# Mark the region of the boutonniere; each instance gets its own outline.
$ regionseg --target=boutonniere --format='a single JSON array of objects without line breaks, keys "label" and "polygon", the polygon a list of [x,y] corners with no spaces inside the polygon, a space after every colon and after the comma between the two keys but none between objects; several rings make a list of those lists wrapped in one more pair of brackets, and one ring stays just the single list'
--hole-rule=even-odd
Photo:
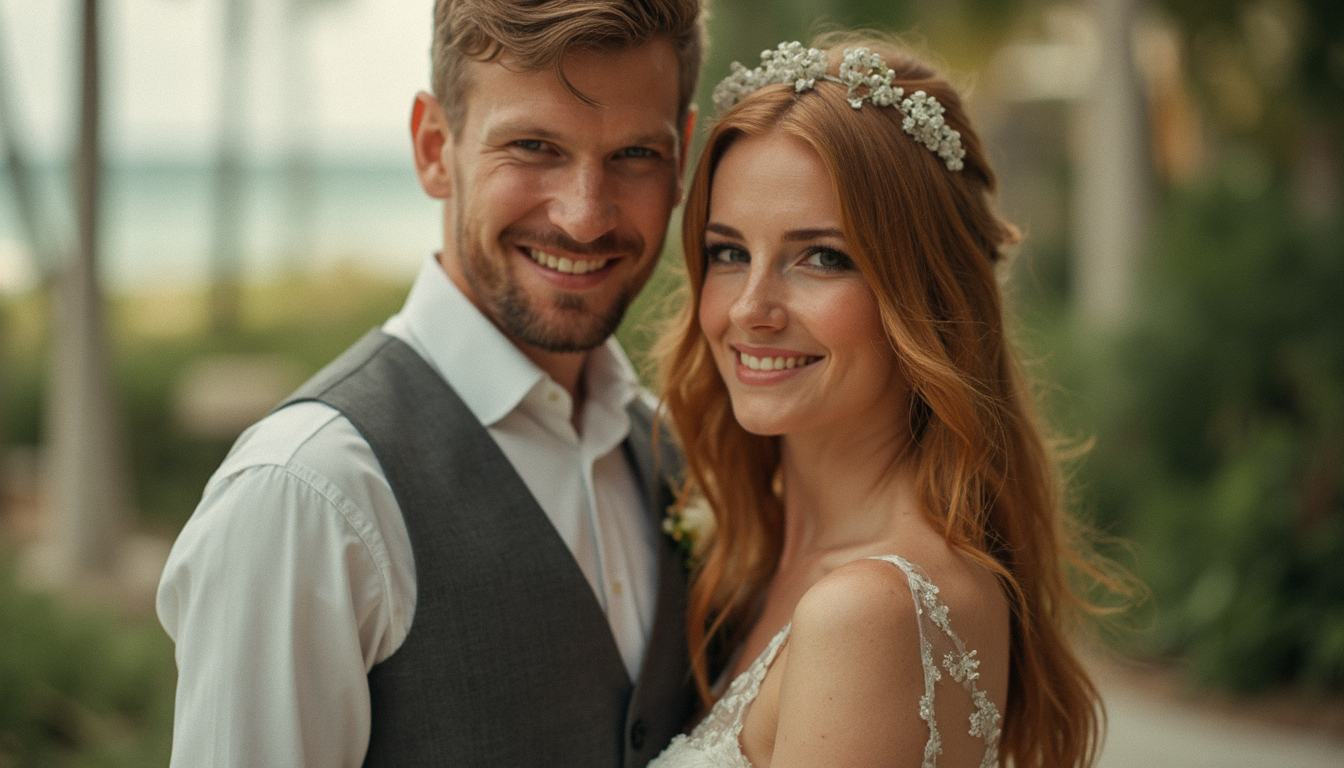
[{"label": "boutonniere", "polygon": [[714,528],[715,520],[707,499],[698,492],[689,492],[667,509],[662,525],[663,532],[669,536],[676,544],[686,570],[691,571],[699,562],[706,548]]}]

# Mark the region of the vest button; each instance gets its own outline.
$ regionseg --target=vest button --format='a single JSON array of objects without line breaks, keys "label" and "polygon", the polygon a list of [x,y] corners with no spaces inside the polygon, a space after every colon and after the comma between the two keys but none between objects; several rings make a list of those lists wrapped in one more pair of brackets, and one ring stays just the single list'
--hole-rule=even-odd
[{"label": "vest button", "polygon": [[632,748],[637,751],[642,749],[644,745],[646,737],[646,728],[642,720],[636,720],[632,725],[630,731],[630,740]]}]

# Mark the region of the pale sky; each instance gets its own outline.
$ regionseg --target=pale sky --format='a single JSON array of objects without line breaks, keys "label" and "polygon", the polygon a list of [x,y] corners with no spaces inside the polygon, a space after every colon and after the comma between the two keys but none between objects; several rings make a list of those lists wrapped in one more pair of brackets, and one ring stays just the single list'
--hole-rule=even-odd
[{"label": "pale sky", "polygon": [[[433,0],[327,0],[306,12],[307,20],[292,34],[300,60],[295,99],[286,98],[285,9],[290,0],[249,0],[252,6],[248,46],[248,145],[254,158],[275,157],[289,140],[315,142],[321,156],[401,161],[407,156],[407,120],[413,94],[428,86],[428,55]],[[207,157],[217,142],[224,0],[102,0],[106,149],[113,159]],[[0,0],[0,56],[22,128],[21,140],[29,150],[47,156],[67,152],[73,141],[77,111],[77,0]],[[286,120],[287,102],[301,118]]]}]

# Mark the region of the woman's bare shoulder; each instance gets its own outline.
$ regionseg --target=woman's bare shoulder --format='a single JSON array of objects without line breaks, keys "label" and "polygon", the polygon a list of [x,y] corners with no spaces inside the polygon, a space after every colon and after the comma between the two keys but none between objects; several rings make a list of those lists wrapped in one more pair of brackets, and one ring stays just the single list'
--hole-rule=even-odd
[{"label": "woman's bare shoulder", "polygon": [[920,673],[918,662],[919,620],[906,566],[915,578],[932,587],[937,603],[947,609],[951,628],[969,648],[981,648],[980,655],[997,660],[1007,643],[1008,605],[997,579],[984,565],[949,549],[944,552],[921,552],[921,559],[903,556],[857,559],[832,570],[805,593],[795,608],[791,644],[826,648],[832,645],[843,648],[850,662],[861,663],[871,655],[898,654],[914,663],[905,665],[902,674]]},{"label": "woman's bare shoulder", "polygon": [[922,682],[919,648],[919,627],[913,599],[904,572],[881,560],[863,559],[842,565],[823,577],[804,594],[795,608],[790,639],[790,666],[826,674],[832,680],[847,678],[851,687],[860,679],[879,684],[875,690],[892,690]]},{"label": "woman's bare shoulder", "polygon": [[[887,559],[860,558],[836,568],[812,585],[796,605],[778,698],[778,737],[772,764],[783,768],[822,764],[918,766],[930,731],[919,715],[921,697],[925,692],[925,674],[921,657],[920,623],[906,570]],[[1002,644],[991,656],[999,665],[1008,640],[990,641],[998,633],[982,634],[984,628],[1001,621],[1006,631],[1006,609],[994,578],[977,563],[958,557],[941,558],[924,555],[930,566],[902,556],[915,575],[939,587],[938,602],[951,605],[952,623],[971,626],[974,639]],[[945,602],[940,581],[949,585]],[[988,607],[989,617],[976,615]]]},{"label": "woman's bare shoulder", "polygon": [[938,600],[957,612],[965,614],[997,613],[1003,602],[1002,591],[994,574],[970,557],[943,546],[937,550],[859,558],[839,566],[817,581],[801,598],[795,611],[795,627],[800,618],[806,621],[814,616],[823,622],[879,619],[896,620],[903,616],[914,621],[914,607],[905,566],[937,590]]},{"label": "woman's bare shoulder", "polygon": [[793,766],[826,764],[883,765],[918,765],[928,733],[918,715],[918,701],[924,687],[917,615],[904,573],[887,562],[861,559],[834,569],[806,591],[795,608],[778,698],[778,733],[772,765]]},{"label": "woman's bare shoulder", "polygon": [[871,628],[897,629],[906,624],[913,630],[914,608],[905,573],[882,560],[863,558],[839,566],[821,578],[804,593],[794,610],[794,633],[813,628],[842,627],[848,630]]}]

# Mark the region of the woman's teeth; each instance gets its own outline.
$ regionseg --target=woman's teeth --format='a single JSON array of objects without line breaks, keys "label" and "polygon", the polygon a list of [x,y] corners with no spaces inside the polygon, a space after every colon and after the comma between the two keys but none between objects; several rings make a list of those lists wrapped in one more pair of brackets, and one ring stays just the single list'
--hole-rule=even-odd
[{"label": "woman's teeth", "polygon": [[766,371],[790,369],[807,365],[821,359],[813,356],[777,357],[757,357],[739,351],[740,360],[743,365],[752,370]]},{"label": "woman's teeth", "polygon": [[584,274],[602,269],[607,263],[608,259],[592,260],[577,260],[564,257],[560,257],[535,249],[528,249],[529,256],[537,263],[550,269],[567,274]]}]

